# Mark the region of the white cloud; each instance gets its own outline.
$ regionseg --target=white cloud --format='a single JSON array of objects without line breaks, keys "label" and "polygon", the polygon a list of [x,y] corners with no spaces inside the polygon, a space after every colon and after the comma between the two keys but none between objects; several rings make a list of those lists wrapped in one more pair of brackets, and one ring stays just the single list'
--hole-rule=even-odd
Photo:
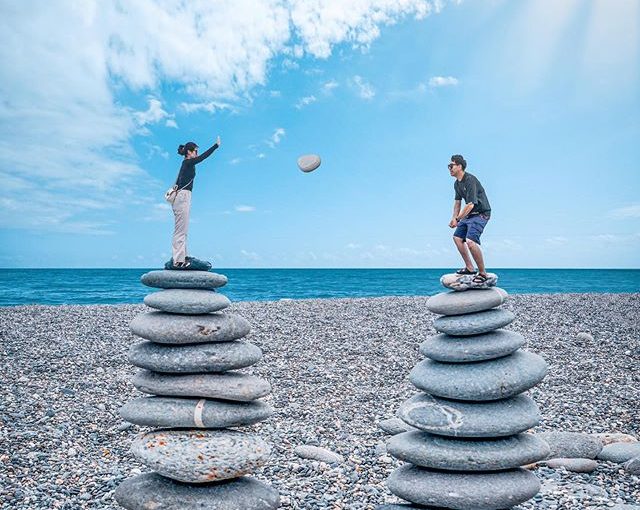
[{"label": "white cloud", "polygon": [[373,87],[368,83],[359,75],[355,75],[352,81],[357,90],[359,96],[364,99],[368,100],[372,99],[375,95],[375,91]]},{"label": "white cloud", "polygon": [[450,76],[445,77],[441,76],[436,76],[430,78],[428,82],[429,87],[434,88],[452,86],[456,86],[459,84],[459,80],[457,78]]},{"label": "white cloud", "polygon": [[270,139],[267,143],[270,147],[274,148],[275,146],[279,144],[283,137],[285,136],[286,132],[284,128],[278,127],[280,128],[276,128]]},{"label": "white cloud", "polygon": [[264,159],[266,158],[266,154],[264,153],[259,153],[258,155],[257,153],[257,158],[260,159]]},{"label": "white cloud", "polygon": [[281,97],[281,91],[277,90],[270,90],[269,93],[270,97],[275,98]]},{"label": "white cloud", "polygon": [[554,246],[561,246],[567,244],[568,240],[566,237],[560,236],[552,236],[554,237],[546,238],[545,241],[549,244],[550,244]]},{"label": "white cloud", "polygon": [[610,212],[610,216],[617,219],[636,218],[640,218],[640,204],[635,204],[629,206],[615,209]]},{"label": "white cloud", "polygon": [[241,158],[237,157],[232,159],[228,162],[230,163],[228,164],[235,165],[239,164],[242,160]]},{"label": "white cloud", "polygon": [[[284,54],[293,63],[307,55],[327,59],[335,45],[345,43],[364,49],[380,35],[381,28],[409,16],[420,18],[441,7],[442,0],[350,0],[345,2],[298,0],[239,0],[235,2],[192,2],[166,1],[106,2],[86,0],[79,2],[4,2],[0,8],[0,162],[1,198],[8,198],[15,187],[24,189],[23,202],[31,205],[2,216],[0,225],[22,228],[48,228],[53,221],[57,229],[74,228],[78,231],[106,231],[112,214],[79,219],[88,210],[74,197],[83,197],[112,209],[131,204],[130,196],[151,199],[153,179],[140,167],[131,142],[133,136],[151,132],[151,127],[163,121],[166,128],[178,125],[157,97],[151,97],[147,110],[135,111],[123,104],[119,97],[158,96],[162,85],[170,83],[183,99],[179,108],[185,113],[204,111],[212,113],[246,99],[254,86],[265,84],[270,63]],[[35,148],[27,159],[14,149],[20,145]]]},{"label": "white cloud", "polygon": [[255,207],[254,206],[244,205],[236,205],[235,207],[235,211],[240,212],[253,212],[255,211]]},{"label": "white cloud", "polygon": [[339,86],[338,82],[334,80],[332,80],[325,82],[322,86],[322,91],[327,94],[330,94],[333,90]]},{"label": "white cloud", "polygon": [[302,98],[296,103],[295,108],[300,109],[313,103],[317,101],[317,98],[313,95],[309,95],[311,96],[306,96]]},{"label": "white cloud", "polygon": [[362,246],[361,245],[356,243],[348,243],[346,246],[347,248],[351,250],[358,249]]},{"label": "white cloud", "polygon": [[246,259],[253,261],[257,261],[261,260],[261,258],[259,254],[255,252],[252,252],[241,248],[240,252],[241,256]]}]

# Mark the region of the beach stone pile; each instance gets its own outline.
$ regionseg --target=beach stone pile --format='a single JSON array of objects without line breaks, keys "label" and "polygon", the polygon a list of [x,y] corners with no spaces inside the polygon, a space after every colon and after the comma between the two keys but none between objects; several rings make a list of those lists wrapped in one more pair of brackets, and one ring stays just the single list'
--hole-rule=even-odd
[{"label": "beach stone pile", "polygon": [[279,493],[271,487],[247,475],[266,462],[270,454],[270,446],[257,435],[234,429],[266,420],[274,410],[260,399],[271,392],[269,381],[238,371],[259,362],[263,355],[259,347],[241,339],[250,332],[250,324],[239,315],[221,312],[230,305],[229,299],[215,290],[227,283],[227,277],[205,270],[161,270],[143,274],[142,281],[146,286],[163,289],[145,296],[144,303],[155,310],[136,316],[130,325],[131,332],[145,340],[130,347],[129,361],[140,369],[132,381],[138,390],[149,395],[126,403],[120,411],[123,420],[153,429],[136,436],[131,449],[134,456],[153,471],[127,480],[116,489],[115,498],[120,505],[130,510],[207,510],[267,510],[279,507]]},{"label": "beach stone pile", "polygon": [[547,373],[547,364],[541,356],[520,349],[526,343],[522,335],[503,328],[515,319],[514,313],[498,307],[509,297],[505,291],[494,286],[498,277],[490,274],[492,285],[484,283],[477,289],[469,278],[446,274],[441,281],[459,290],[441,293],[430,298],[427,304],[428,310],[442,316],[435,320],[434,327],[439,333],[420,344],[420,352],[426,358],[414,367],[409,376],[410,382],[421,391],[401,405],[398,416],[414,429],[393,436],[387,443],[388,453],[408,463],[395,470],[386,481],[390,491],[411,505],[381,505],[378,509],[437,507],[464,510],[508,509],[535,496],[540,491],[540,483],[533,473],[520,467],[547,458],[550,448],[542,438],[524,432],[539,424],[540,414],[536,404],[525,392],[540,382]]}]

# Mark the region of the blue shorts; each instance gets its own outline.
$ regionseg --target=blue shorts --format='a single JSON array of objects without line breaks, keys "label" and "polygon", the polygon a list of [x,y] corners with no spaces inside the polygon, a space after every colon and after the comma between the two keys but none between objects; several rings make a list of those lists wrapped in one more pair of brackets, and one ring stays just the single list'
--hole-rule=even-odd
[{"label": "blue shorts", "polygon": [[459,221],[456,229],[453,235],[465,241],[469,239],[480,245],[480,236],[489,220],[489,216],[482,214],[476,214],[478,215],[469,216]]}]

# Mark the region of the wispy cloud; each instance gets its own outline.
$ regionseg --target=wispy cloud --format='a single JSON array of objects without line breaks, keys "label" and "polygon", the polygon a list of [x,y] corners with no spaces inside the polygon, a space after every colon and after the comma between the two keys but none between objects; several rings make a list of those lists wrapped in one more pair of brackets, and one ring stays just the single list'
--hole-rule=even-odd
[{"label": "wispy cloud", "polygon": [[629,206],[615,209],[610,211],[609,215],[614,218],[618,219],[635,218],[640,218],[640,204],[634,204]]},{"label": "wispy cloud", "polygon": [[239,164],[242,160],[243,159],[239,157],[235,157],[229,161],[229,164],[234,165],[235,165]]},{"label": "wispy cloud", "polygon": [[457,78],[450,76],[445,77],[443,76],[435,76],[430,78],[428,82],[428,87],[434,88],[456,86],[459,84],[459,80]]},{"label": "wispy cloud", "polygon": [[300,99],[295,105],[296,109],[300,109],[309,105],[317,101],[317,98],[313,95],[309,95],[311,96],[306,96]]},{"label": "wispy cloud", "polygon": [[186,113],[192,113],[196,112],[205,111],[211,113],[222,110],[233,110],[233,108],[230,104],[222,102],[211,100],[213,101],[199,102],[184,102],[180,103],[180,109]]},{"label": "wispy cloud", "polygon": [[545,239],[545,242],[551,245],[556,246],[560,246],[564,245],[568,243],[568,239],[566,237],[560,236],[554,236]]},{"label": "wispy cloud", "polygon": [[261,260],[261,256],[256,252],[249,251],[241,248],[240,252],[241,256],[245,259],[252,261],[257,261]]},{"label": "wispy cloud", "polygon": [[286,132],[284,128],[279,127],[275,129],[274,133],[271,135],[270,140],[267,141],[267,143],[271,148],[275,148],[275,146],[279,144],[283,137],[285,136]]},{"label": "wispy cloud", "polygon": [[368,83],[359,75],[355,75],[352,80],[352,82],[356,89],[359,96],[363,99],[367,100],[371,100],[375,95],[375,91],[373,87]]},{"label": "wispy cloud", "polygon": [[338,82],[334,80],[331,80],[324,83],[323,82],[322,89],[323,93],[328,94],[332,93],[333,90],[339,86]]},{"label": "wispy cloud", "polygon": [[145,126],[151,124],[156,124],[165,119],[170,120],[173,116],[162,108],[162,102],[154,98],[148,98],[148,106],[147,110],[133,112],[133,116],[136,122],[140,126]]},{"label": "wispy cloud", "polygon": [[255,211],[255,207],[254,206],[246,205],[236,205],[235,207],[235,211],[238,212],[253,212]]}]

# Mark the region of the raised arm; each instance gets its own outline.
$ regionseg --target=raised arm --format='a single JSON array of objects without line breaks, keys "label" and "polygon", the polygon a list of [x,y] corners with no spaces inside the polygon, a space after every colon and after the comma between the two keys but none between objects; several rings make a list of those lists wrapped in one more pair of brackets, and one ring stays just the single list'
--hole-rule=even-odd
[{"label": "raised arm", "polygon": [[201,162],[210,156],[220,145],[220,138],[219,135],[215,143],[208,149],[204,152],[198,156],[192,159],[193,164],[196,164]]}]

